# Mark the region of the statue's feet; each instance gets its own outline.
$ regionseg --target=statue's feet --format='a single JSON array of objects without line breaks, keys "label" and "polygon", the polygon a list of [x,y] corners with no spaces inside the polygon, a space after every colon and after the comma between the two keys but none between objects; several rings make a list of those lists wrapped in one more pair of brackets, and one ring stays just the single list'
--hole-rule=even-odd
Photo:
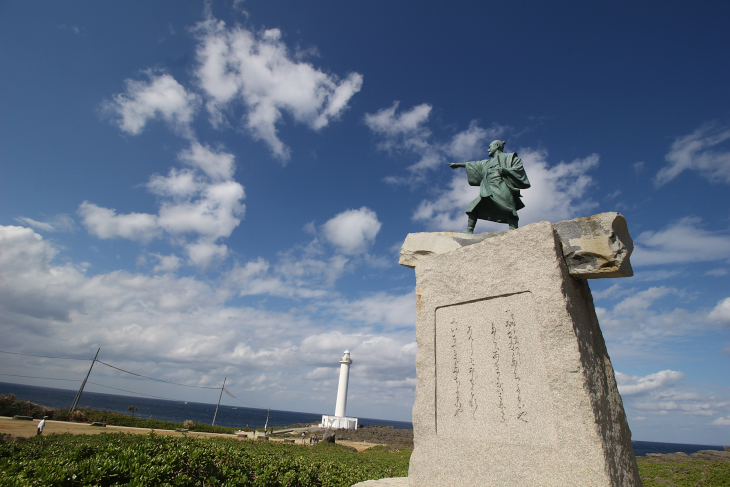
[{"label": "statue's feet", "polygon": [[458,233],[472,234],[474,233],[473,229],[469,228],[467,228],[467,230],[466,230]]}]

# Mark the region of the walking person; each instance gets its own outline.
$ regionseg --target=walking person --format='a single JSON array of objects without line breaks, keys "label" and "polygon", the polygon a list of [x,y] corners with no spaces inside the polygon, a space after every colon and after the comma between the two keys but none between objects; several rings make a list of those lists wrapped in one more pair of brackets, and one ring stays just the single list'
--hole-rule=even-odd
[{"label": "walking person", "polygon": [[48,417],[49,416],[44,416],[42,420],[39,423],[37,427],[37,435],[41,435],[45,426],[46,421],[45,421]]}]

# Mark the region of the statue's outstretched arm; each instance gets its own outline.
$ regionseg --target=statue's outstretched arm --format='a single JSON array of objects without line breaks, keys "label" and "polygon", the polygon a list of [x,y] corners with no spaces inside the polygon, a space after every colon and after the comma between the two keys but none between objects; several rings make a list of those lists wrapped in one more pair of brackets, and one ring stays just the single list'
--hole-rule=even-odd
[{"label": "statue's outstretched arm", "polygon": [[466,164],[468,163],[449,163],[449,166],[453,169],[459,168],[462,167],[466,167]]}]

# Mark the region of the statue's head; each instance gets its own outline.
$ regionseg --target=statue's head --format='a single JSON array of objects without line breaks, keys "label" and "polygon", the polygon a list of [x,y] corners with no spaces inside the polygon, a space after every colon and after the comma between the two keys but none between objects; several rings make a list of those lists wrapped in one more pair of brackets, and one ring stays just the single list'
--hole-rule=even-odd
[{"label": "statue's head", "polygon": [[490,143],[488,151],[489,156],[492,157],[498,152],[502,152],[504,151],[505,141],[495,140],[494,141]]}]

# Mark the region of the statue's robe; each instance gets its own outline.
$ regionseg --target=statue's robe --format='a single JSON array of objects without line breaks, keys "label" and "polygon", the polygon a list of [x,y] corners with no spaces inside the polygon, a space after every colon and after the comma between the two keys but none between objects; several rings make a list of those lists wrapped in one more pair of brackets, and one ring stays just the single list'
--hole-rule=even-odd
[{"label": "statue's robe", "polygon": [[[525,206],[521,200],[520,189],[530,188],[530,183],[524,170],[523,163],[516,153],[502,153],[497,154],[491,159],[468,162],[466,164],[467,175],[469,184],[473,186],[480,186],[480,195],[468,205],[466,212],[469,217],[503,223],[515,222],[518,220],[517,211]],[[504,174],[499,174],[497,168],[501,166]]]}]

